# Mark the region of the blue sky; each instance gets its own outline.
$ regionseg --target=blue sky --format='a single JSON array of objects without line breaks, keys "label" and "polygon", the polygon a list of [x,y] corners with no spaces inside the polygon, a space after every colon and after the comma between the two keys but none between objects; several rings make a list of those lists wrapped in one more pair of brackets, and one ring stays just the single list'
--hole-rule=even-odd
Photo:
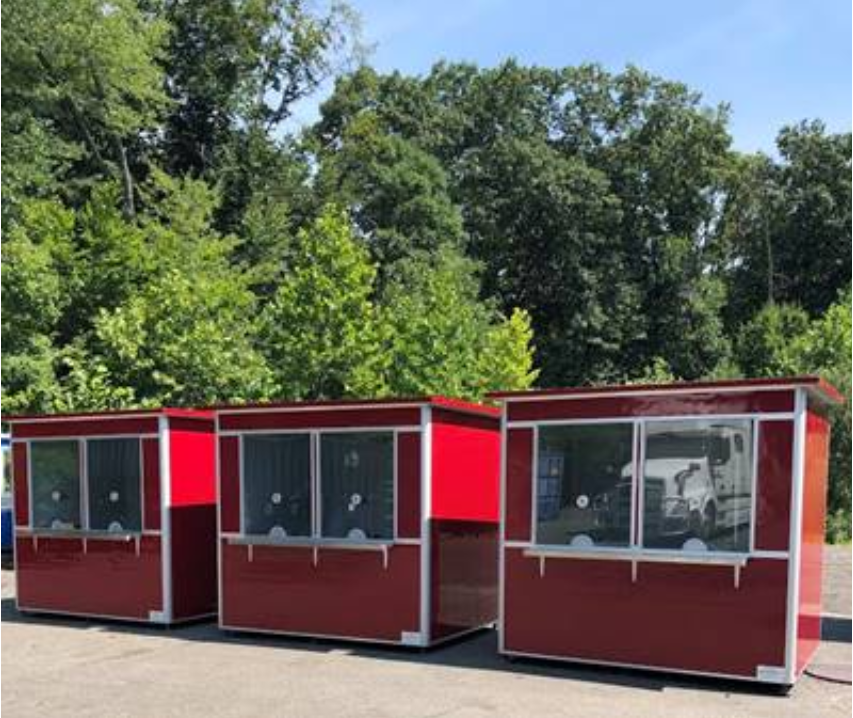
[{"label": "blue sky", "polygon": [[[731,131],[736,149],[772,151],[776,134],[780,126],[806,118],[821,118],[833,132],[851,130],[851,0],[489,0],[349,0],[362,16],[364,39],[375,46],[369,63],[381,70],[423,74],[439,59],[470,61],[489,67],[512,55],[524,63],[556,67],[597,60],[613,71],[632,63],[667,78],[680,80],[702,93],[707,103],[729,102],[732,108]],[[309,120],[315,111],[313,102],[298,111],[300,120]]]}]

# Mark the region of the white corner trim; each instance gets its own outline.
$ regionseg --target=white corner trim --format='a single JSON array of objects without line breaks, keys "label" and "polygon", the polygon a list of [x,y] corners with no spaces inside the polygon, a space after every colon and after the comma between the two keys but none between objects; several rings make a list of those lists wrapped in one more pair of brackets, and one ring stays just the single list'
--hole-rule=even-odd
[{"label": "white corner trim", "polygon": [[805,389],[796,389],[795,396],[794,442],[793,449],[791,495],[791,507],[789,545],[788,580],[785,643],[785,662],[786,678],[784,682],[793,684],[796,678],[798,621],[800,584],[801,542],[801,534],[803,507],[803,495],[805,471],[807,405]]},{"label": "white corner trim", "polygon": [[430,522],[432,507],[432,426],[431,406],[421,406],[421,527],[420,560],[420,631],[421,645],[428,646],[430,639],[431,585],[431,551]]},{"label": "white corner trim", "polygon": [[162,607],[163,622],[170,623],[173,619],[173,596],[171,551],[172,547],[171,536],[171,475],[169,419],[165,416],[159,416],[158,421],[160,477],[161,531]]}]

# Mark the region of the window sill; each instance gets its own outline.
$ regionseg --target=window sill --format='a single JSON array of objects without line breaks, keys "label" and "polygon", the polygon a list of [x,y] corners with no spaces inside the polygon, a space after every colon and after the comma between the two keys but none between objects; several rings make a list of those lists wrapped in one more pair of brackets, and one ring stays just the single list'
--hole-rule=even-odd
[{"label": "window sill", "polygon": [[293,538],[276,539],[266,536],[260,536],[242,535],[225,537],[229,545],[241,545],[247,547],[247,556],[250,563],[254,560],[254,547],[259,546],[285,548],[303,548],[312,550],[312,563],[316,569],[319,563],[321,549],[364,551],[376,551],[382,554],[382,567],[387,570],[389,562],[389,549],[395,545],[395,541],[391,539],[386,540],[380,539],[354,540],[350,539]]},{"label": "window sill", "polygon": [[662,551],[644,549],[606,548],[575,549],[571,548],[541,546],[524,549],[524,555],[529,557],[592,560],[629,561],[643,563],[665,563],[735,566],[744,567],[749,559],[749,554],[716,552]]},{"label": "window sill", "polygon": [[344,539],[305,538],[291,537],[278,539],[263,535],[242,535],[227,537],[228,543],[234,545],[248,545],[271,546],[302,548],[325,548],[382,551],[394,545],[394,539]]},{"label": "window sill", "polygon": [[129,542],[141,538],[147,532],[139,531],[107,531],[78,529],[16,528],[17,536],[36,538],[58,538],[88,540],[109,540]]}]

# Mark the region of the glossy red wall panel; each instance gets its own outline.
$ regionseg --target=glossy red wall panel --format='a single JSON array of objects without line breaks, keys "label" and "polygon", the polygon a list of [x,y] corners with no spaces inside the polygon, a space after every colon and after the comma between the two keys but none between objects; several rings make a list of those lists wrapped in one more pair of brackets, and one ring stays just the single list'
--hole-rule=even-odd
[{"label": "glossy red wall panel", "polygon": [[240,532],[240,472],[239,439],[235,436],[221,436],[219,440],[220,444],[220,487],[219,491],[220,499],[220,523],[222,532]]},{"label": "glossy red wall panel", "polygon": [[552,559],[546,561],[544,577],[540,575],[539,558],[525,557],[522,549],[506,549],[505,578],[505,646],[507,651],[663,668],[755,677],[757,665],[784,666],[787,572],[786,560],[751,560],[741,572],[739,589],[734,586],[732,567],[695,565],[639,564],[637,583],[631,583],[631,562]]},{"label": "glossy red wall panel", "polygon": [[317,565],[313,565],[312,548],[254,546],[250,560],[248,546],[228,544],[227,540],[222,540],[223,601],[222,622],[227,627],[316,635],[337,636],[399,642],[402,632],[419,632],[419,546],[396,546],[390,549],[388,567],[383,569],[383,553],[376,551],[321,549]]},{"label": "glossy red wall panel", "polygon": [[498,522],[499,518],[499,489],[500,443],[499,422],[495,419],[432,409],[432,495],[431,518],[440,519]]},{"label": "glossy red wall panel", "polygon": [[216,613],[217,599],[216,510],[214,504],[180,505],[170,509],[171,523],[171,538],[173,607],[174,619],[178,620]]},{"label": "glossy red wall panel", "polygon": [[12,433],[15,438],[58,437],[105,436],[123,434],[156,434],[158,430],[158,421],[156,417],[145,417],[143,418],[111,418],[82,420],[78,419],[41,421],[29,423],[24,422],[12,424]]},{"label": "glossy red wall panel", "polygon": [[505,516],[505,540],[530,541],[531,533],[532,487],[533,433],[532,429],[509,429],[507,433],[506,459]]},{"label": "glossy red wall panel", "polygon": [[421,439],[420,432],[402,432],[397,435],[397,472],[398,477],[397,496],[397,532],[400,537],[409,538],[418,538],[421,533]]},{"label": "glossy red wall panel", "polygon": [[718,414],[767,412],[793,412],[793,390],[768,390],[724,393],[704,392],[685,394],[653,394],[642,396],[601,396],[597,398],[555,399],[536,401],[509,402],[508,407],[508,421],[535,421],[550,419],[664,416],[683,414],[713,415]]},{"label": "glossy red wall panel", "polygon": [[420,407],[408,408],[342,409],[291,411],[279,411],[273,410],[260,412],[232,413],[223,412],[220,416],[220,431],[230,431],[296,428],[300,429],[319,428],[416,426],[420,425]]},{"label": "glossy red wall panel", "polygon": [[144,530],[159,530],[161,526],[161,497],[159,457],[159,440],[155,438],[147,438],[142,440],[143,465],[144,521]]},{"label": "glossy red wall panel", "polygon": [[790,538],[790,511],[793,480],[792,467],[794,427],[793,421],[782,420],[760,421],[758,441],[758,472],[757,481],[755,543],[757,549],[783,551],[788,550]]},{"label": "glossy red wall panel", "polygon": [[211,423],[206,430],[190,429],[170,429],[171,491],[171,506],[181,506],[207,504],[214,505],[216,500],[215,437]]},{"label": "glossy red wall panel", "polygon": [[16,526],[27,526],[29,522],[29,514],[28,455],[28,448],[26,444],[15,442],[12,446],[12,466],[14,486],[14,518]]},{"label": "glossy red wall panel", "polygon": [[798,615],[797,673],[803,670],[819,646],[821,629],[823,548],[824,548],[829,438],[829,423],[824,417],[810,411],[807,416],[803,498],[803,511],[801,535],[800,580]]},{"label": "glossy red wall panel", "polygon": [[162,610],[160,537],[142,536],[138,556],[134,541],[112,540],[88,540],[85,553],[82,539],[20,537],[16,538],[16,566],[18,601],[22,609],[89,614],[108,617],[148,620],[150,611]]},{"label": "glossy red wall panel", "polygon": [[431,617],[430,638],[435,640],[481,627],[497,620],[498,526],[492,522],[452,521],[435,520],[431,526]]}]

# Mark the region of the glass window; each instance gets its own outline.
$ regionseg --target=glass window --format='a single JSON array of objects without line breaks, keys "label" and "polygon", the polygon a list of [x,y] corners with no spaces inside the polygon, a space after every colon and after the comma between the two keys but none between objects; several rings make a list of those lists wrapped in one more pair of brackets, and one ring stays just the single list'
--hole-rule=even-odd
[{"label": "glass window", "polygon": [[644,547],[747,552],[750,547],[750,529],[752,502],[752,422],[748,420],[703,420],[647,422],[646,428],[644,470],[643,543]]},{"label": "glass window", "polygon": [[627,546],[630,542],[633,466],[633,426],[630,422],[629,423],[545,426],[539,428],[536,489],[537,503],[536,542],[547,545],[570,545],[579,547],[595,545],[612,546]]},{"label": "glass window", "polygon": [[322,434],[321,442],[322,536],[327,537],[361,539],[393,538],[393,522],[394,500],[393,433],[387,432]]},{"label": "glass window", "polygon": [[309,434],[243,435],[243,507],[244,533],[252,535],[268,535],[275,538],[311,536],[311,493],[310,438]]},{"label": "glass window", "polygon": [[87,473],[89,528],[93,530],[120,531],[141,531],[140,440],[135,438],[87,440]]},{"label": "glass window", "polygon": [[33,527],[38,528],[65,529],[81,528],[80,509],[80,482],[79,443],[75,441],[35,441],[30,444],[30,456]]}]

